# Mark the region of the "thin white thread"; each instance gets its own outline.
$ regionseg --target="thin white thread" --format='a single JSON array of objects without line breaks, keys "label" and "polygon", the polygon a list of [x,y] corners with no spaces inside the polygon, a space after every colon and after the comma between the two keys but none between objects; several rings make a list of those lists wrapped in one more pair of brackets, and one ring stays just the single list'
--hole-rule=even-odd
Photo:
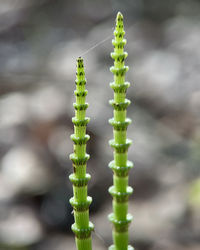
[{"label": "thin white thread", "polygon": [[[91,47],[82,54],[79,56],[81,57],[85,55],[97,47],[105,42],[113,36],[113,34],[111,34],[104,39],[97,43],[93,46]],[[128,32],[133,26],[134,25],[130,25],[130,26],[126,28],[126,33],[128,33]],[[115,27],[114,28],[113,26],[112,31],[114,31]]]},{"label": "thin white thread", "polygon": [[94,230],[93,233],[103,246],[107,249],[108,246],[107,245],[104,239],[100,234],[95,231],[97,230]]},{"label": "thin white thread", "polygon": [[[99,42],[95,44],[95,45],[91,47],[82,54],[79,56],[81,57],[85,55],[90,52],[90,51],[94,49],[100,45],[105,42],[113,36],[113,34],[111,34]],[[114,30],[114,28],[111,29]]]}]

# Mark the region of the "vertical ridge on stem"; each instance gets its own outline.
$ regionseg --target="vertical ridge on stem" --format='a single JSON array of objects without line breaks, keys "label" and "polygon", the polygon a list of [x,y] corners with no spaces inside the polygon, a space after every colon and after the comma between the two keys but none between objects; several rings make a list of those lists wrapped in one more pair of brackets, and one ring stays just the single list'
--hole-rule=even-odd
[{"label": "vertical ridge on stem", "polygon": [[128,55],[128,53],[124,51],[124,46],[127,42],[124,38],[125,33],[123,23],[123,16],[119,11],[116,18],[116,26],[114,32],[115,37],[112,41],[114,48],[114,52],[111,53],[111,56],[114,60],[114,65],[110,69],[114,76],[114,82],[110,82],[110,86],[114,91],[114,99],[109,102],[112,106],[114,110],[114,117],[108,121],[113,127],[113,131],[114,139],[109,141],[110,146],[114,149],[114,160],[109,163],[109,167],[113,170],[113,186],[109,187],[109,192],[113,197],[113,213],[109,214],[109,219],[113,224],[113,244],[108,250],[133,250],[133,247],[129,245],[128,227],[133,217],[128,212],[128,198],[134,190],[128,185],[128,175],[129,171],[133,166],[132,162],[128,161],[127,156],[128,149],[131,144],[131,140],[127,139],[127,128],[131,121],[130,119],[126,117],[127,108],[130,104],[130,101],[126,97],[126,91],[130,84],[125,81],[125,75],[129,68],[125,64],[125,59]]},{"label": "vertical ridge on stem", "polygon": [[76,89],[74,93],[76,97],[76,101],[73,105],[75,109],[75,117],[72,118],[72,122],[74,123],[74,134],[71,135],[71,139],[73,140],[74,144],[74,153],[69,155],[73,163],[74,173],[69,176],[69,178],[73,185],[73,192],[74,196],[70,199],[70,203],[73,207],[74,213],[74,218],[75,222],[72,226],[72,230],[75,235],[76,245],[78,250],[92,250],[91,232],[94,228],[93,224],[89,220],[89,207],[92,201],[91,197],[87,196],[87,184],[90,179],[90,175],[86,173],[86,166],[89,156],[86,152],[86,144],[90,137],[86,133],[86,126],[89,121],[89,117],[85,117],[86,110],[89,104],[85,102],[87,91],[85,87],[86,82],[84,69],[83,60],[80,56],[77,60],[77,67],[75,85],[76,83]]}]

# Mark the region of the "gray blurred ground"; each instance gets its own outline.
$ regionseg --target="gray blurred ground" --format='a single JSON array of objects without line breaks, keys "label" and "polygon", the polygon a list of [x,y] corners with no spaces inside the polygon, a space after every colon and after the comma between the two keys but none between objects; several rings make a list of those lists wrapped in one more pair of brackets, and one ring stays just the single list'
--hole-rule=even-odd
[{"label": "gray blurred ground", "polygon": [[130,174],[130,183],[134,188],[134,194],[130,199],[130,211],[134,217],[130,230],[130,240],[137,250],[200,250],[200,88],[200,1],[190,0],[161,1],[157,0],[94,1],[32,0],[0,0],[0,163],[0,250],[54,250],[75,249],[74,237],[69,228],[73,222],[72,209],[68,202],[72,194],[71,184],[68,180],[68,176],[72,171],[72,165],[67,156],[72,152],[72,143],[69,138],[73,131],[71,120],[74,112],[72,107],[75,75],[75,61],[78,56],[84,54],[88,94],[87,100],[90,104],[86,114],[92,118],[87,128],[91,138],[86,149],[92,157],[88,163],[88,171],[92,176],[89,186],[89,195],[93,197],[91,208],[91,220],[96,224],[93,236],[94,250],[105,250],[112,243],[111,226],[106,217],[111,211],[111,198],[106,190],[112,183],[112,174],[107,165],[112,159],[112,151],[107,141],[112,138],[112,129],[107,120],[112,117],[112,109],[107,102],[114,95],[108,84],[114,78],[108,69],[113,63],[109,55],[113,49],[110,38],[92,50],[86,51],[112,34],[115,16],[119,9],[124,15],[127,44],[125,49],[128,53],[127,64],[130,68],[126,78],[132,83],[127,94],[132,103],[128,110],[128,115],[133,121],[128,130],[128,137],[134,141],[129,151],[129,159],[134,161],[135,167]]}]

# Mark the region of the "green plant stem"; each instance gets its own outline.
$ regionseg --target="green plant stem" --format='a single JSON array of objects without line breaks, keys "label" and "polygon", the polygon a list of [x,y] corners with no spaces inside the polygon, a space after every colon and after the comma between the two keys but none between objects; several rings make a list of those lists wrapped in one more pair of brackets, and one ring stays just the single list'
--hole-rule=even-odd
[{"label": "green plant stem", "polygon": [[90,179],[90,175],[86,173],[86,164],[89,156],[86,152],[86,143],[89,139],[89,135],[86,134],[86,126],[89,121],[89,118],[85,117],[86,110],[88,105],[85,100],[87,94],[87,90],[85,90],[85,86],[86,82],[83,61],[83,59],[79,57],[77,60],[76,85],[75,95],[76,97],[76,101],[73,105],[75,109],[75,117],[72,118],[72,122],[74,123],[74,134],[70,136],[74,143],[74,153],[70,155],[70,159],[71,159],[73,163],[74,173],[69,176],[70,181],[73,183],[73,192],[74,196],[70,200],[71,205],[73,206],[75,223],[71,226],[75,236],[77,250],[92,250],[91,232],[94,228],[93,224],[89,220],[89,206],[92,202],[92,198],[87,195],[87,184]]},{"label": "green plant stem", "polygon": [[125,82],[125,74],[128,70],[128,66],[125,66],[124,61],[128,54],[124,50],[124,46],[126,43],[124,36],[125,32],[123,26],[123,15],[119,12],[116,19],[116,27],[114,33],[115,37],[112,41],[114,48],[114,52],[110,54],[114,61],[114,66],[112,66],[110,70],[114,75],[114,82],[110,83],[111,88],[114,90],[114,100],[111,100],[110,103],[114,109],[114,118],[110,119],[109,122],[113,127],[113,131],[114,139],[109,142],[114,149],[114,161],[110,162],[109,166],[113,171],[113,185],[109,189],[110,194],[113,196],[113,213],[109,215],[109,219],[113,224],[113,245],[108,249],[113,250],[129,250],[134,249],[127,243],[129,242],[128,229],[129,224],[132,220],[132,216],[128,212],[128,196],[132,193],[133,189],[128,186],[128,175],[129,171],[133,166],[132,162],[127,160],[127,152],[131,142],[127,137],[126,133],[128,125],[131,123],[131,119],[126,118],[127,108],[130,104],[130,101],[126,97],[126,91],[130,84],[127,82]]}]

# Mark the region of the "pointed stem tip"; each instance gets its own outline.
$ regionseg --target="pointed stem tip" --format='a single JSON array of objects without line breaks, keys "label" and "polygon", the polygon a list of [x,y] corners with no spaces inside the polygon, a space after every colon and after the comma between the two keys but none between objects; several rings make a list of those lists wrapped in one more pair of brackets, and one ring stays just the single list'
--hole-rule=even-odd
[{"label": "pointed stem tip", "polygon": [[83,62],[83,59],[80,55],[77,59],[78,64],[79,62]]},{"label": "pointed stem tip", "polygon": [[123,20],[123,16],[121,12],[119,11],[117,14],[116,20],[121,21],[119,20]]},{"label": "pointed stem tip", "polygon": [[77,68],[82,68],[83,66],[83,59],[80,55],[77,59]]}]

